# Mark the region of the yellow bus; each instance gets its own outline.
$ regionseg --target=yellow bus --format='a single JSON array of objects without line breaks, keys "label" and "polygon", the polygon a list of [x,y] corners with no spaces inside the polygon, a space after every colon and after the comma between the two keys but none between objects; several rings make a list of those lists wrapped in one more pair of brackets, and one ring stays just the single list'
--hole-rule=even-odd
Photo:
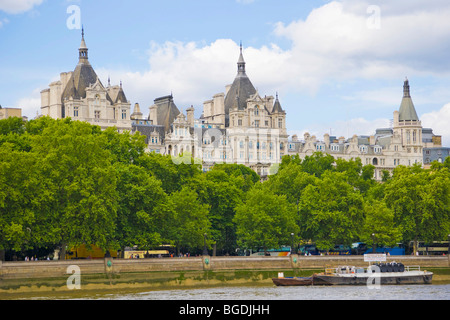
[{"label": "yellow bus", "polygon": [[143,250],[136,248],[138,247],[129,248],[125,248],[124,255],[123,259],[139,259],[152,258],[167,257],[171,257],[171,253],[173,255],[174,247],[170,245],[163,245],[159,247],[151,250]]},{"label": "yellow bus", "polygon": [[[83,245],[76,247],[72,248],[68,251],[66,253],[65,259],[67,260],[80,259],[102,259],[105,257],[106,251],[98,247],[93,245],[89,247],[85,245]],[[112,258],[118,258],[118,251],[116,250],[109,250],[110,254]]]}]

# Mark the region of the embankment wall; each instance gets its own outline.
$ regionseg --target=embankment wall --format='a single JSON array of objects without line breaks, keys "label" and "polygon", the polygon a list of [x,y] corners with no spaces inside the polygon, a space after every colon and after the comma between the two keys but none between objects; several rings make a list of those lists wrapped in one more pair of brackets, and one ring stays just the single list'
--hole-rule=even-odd
[{"label": "embankment wall", "polygon": [[[32,279],[65,277],[70,274],[69,267],[76,265],[84,275],[95,274],[112,274],[162,272],[197,271],[207,270],[216,271],[263,270],[312,269],[320,269],[342,265],[359,266],[363,267],[368,265],[362,256],[313,256],[309,257],[297,256],[289,257],[200,257],[182,258],[138,259],[123,260],[119,259],[89,260],[43,261],[15,262],[0,262],[0,280],[15,279]],[[446,257],[420,256],[392,256],[387,258],[388,262],[396,261],[408,266],[419,266],[423,268],[445,268],[450,267],[450,258]]]}]

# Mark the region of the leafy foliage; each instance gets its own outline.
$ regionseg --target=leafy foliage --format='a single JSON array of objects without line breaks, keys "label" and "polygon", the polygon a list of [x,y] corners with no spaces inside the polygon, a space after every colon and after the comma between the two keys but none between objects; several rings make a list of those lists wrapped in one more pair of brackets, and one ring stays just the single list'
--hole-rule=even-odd
[{"label": "leafy foliage", "polygon": [[262,248],[269,249],[291,244],[293,234],[296,241],[313,241],[320,249],[329,250],[336,244],[349,244],[355,241],[371,242],[373,233],[378,244],[392,245],[398,242],[445,240],[450,231],[450,157],[443,163],[434,162],[428,171],[419,166],[398,167],[391,173],[387,171],[382,173],[382,183],[374,180],[374,165],[364,166],[359,158],[350,160],[335,159],[328,154],[316,153],[301,160],[299,156],[284,156],[274,175],[262,183],[255,172],[246,166],[234,164],[218,164],[205,174],[195,161],[175,161],[168,156],[145,152],[145,139],[138,133],[119,133],[113,128],[103,131],[99,127],[69,119],[57,120],[45,117],[25,122],[16,117],[0,121],[0,248],[18,251],[81,245],[96,245],[102,248],[122,248],[136,245],[145,250],[163,244],[174,244],[179,250],[202,251],[206,235],[208,249],[214,247],[219,254],[233,254],[237,248]]}]

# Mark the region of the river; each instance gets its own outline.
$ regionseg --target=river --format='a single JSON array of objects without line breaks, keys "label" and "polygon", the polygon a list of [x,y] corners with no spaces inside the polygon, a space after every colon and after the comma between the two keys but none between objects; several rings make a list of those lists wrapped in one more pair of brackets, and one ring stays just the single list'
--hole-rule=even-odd
[{"label": "river", "polygon": [[247,300],[450,300],[450,284],[442,285],[419,285],[383,286],[379,289],[370,289],[364,286],[342,286],[324,287],[320,286],[314,287],[288,287],[262,286],[254,287],[226,287],[201,289],[156,291],[128,294],[101,294],[93,296],[81,297],[81,299],[90,300],[164,300],[173,301],[188,300],[217,301],[234,300],[232,301]]}]

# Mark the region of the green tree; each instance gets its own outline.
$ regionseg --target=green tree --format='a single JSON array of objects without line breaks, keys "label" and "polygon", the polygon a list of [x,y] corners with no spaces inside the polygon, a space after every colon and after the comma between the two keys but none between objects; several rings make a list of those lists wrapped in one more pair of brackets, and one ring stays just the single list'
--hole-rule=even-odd
[{"label": "green tree", "polygon": [[233,221],[236,213],[236,207],[241,204],[249,184],[254,184],[251,180],[247,180],[248,176],[246,177],[241,176],[237,167],[236,175],[227,173],[227,170],[213,169],[205,174],[206,180],[204,185],[206,189],[205,196],[203,201],[210,206],[209,219],[212,227],[211,236],[215,243],[219,252],[231,254],[237,246],[236,231],[236,225]]},{"label": "green tree", "polygon": [[111,162],[111,153],[105,148],[106,140],[102,134],[100,128],[86,123],[66,119],[50,121],[40,134],[32,137],[32,149],[39,160],[38,166],[40,174],[44,178],[41,185],[47,193],[46,203],[41,204],[38,220],[47,239],[52,238],[52,242],[61,244],[63,256],[67,245],[91,244],[104,248],[109,248],[110,244],[114,242],[117,207],[116,178]]},{"label": "green tree", "polygon": [[138,159],[136,163],[146,169],[156,178],[161,181],[163,190],[168,194],[179,191],[191,180],[194,179],[202,174],[201,167],[200,165],[174,162],[171,156],[167,156],[153,153],[145,153]]},{"label": "green tree", "polygon": [[274,194],[271,190],[264,188],[260,185],[255,185],[255,187],[247,193],[247,198],[245,202],[237,207],[234,220],[237,226],[238,245],[242,248],[262,248],[266,251],[268,249],[275,248],[291,243],[291,233],[298,234],[298,226],[296,222],[296,207],[287,201],[286,196],[281,196]]},{"label": "green tree", "polygon": [[310,185],[305,188],[301,197],[300,206],[300,225],[303,239],[312,239],[320,250],[327,250],[331,248],[336,244],[349,244],[359,237],[364,218],[363,205],[363,200],[361,194],[357,191],[348,182],[345,173],[326,171],[315,185]]},{"label": "green tree", "polygon": [[348,179],[348,183],[358,189],[361,193],[365,194],[375,183],[374,177],[375,167],[372,165],[367,165],[363,166],[360,157],[355,159],[346,160],[342,159],[336,159],[336,171],[344,173]]},{"label": "green tree", "polygon": [[14,134],[23,134],[25,131],[25,123],[23,119],[18,117],[9,117],[9,118],[1,120],[0,121],[0,135],[4,135],[16,133]]},{"label": "green tree", "polygon": [[17,251],[30,249],[37,245],[41,244],[39,240],[40,236],[38,230],[39,226],[36,223],[36,210],[38,210],[42,201],[46,194],[41,187],[41,179],[35,174],[37,166],[37,159],[35,155],[27,152],[19,151],[13,149],[13,145],[8,142],[0,146],[0,247],[11,249]]},{"label": "green tree", "polygon": [[175,215],[171,223],[173,226],[173,231],[171,237],[177,248],[178,253],[182,247],[186,249],[194,249],[192,250],[203,248],[204,242],[204,234],[210,235],[210,222],[208,218],[209,206],[205,204],[201,203],[196,192],[188,187],[184,187],[179,191],[175,192],[169,197],[172,204]]},{"label": "green tree", "polygon": [[171,229],[170,225],[174,218],[174,214],[172,208],[167,204],[168,198],[161,187],[161,182],[152,176],[143,168],[129,164],[117,163],[114,165],[117,175],[118,208],[116,225],[117,230],[115,239],[119,242],[121,248],[128,246],[132,247],[136,245],[140,248],[148,250],[155,246],[166,244],[170,239]]},{"label": "green tree", "polygon": [[367,201],[364,203],[365,219],[364,226],[360,238],[361,241],[371,244],[373,241],[372,234],[374,234],[375,240],[378,245],[383,245],[388,247],[393,246],[402,241],[402,236],[401,229],[395,225],[394,218],[394,212],[386,206],[386,204],[381,200],[371,202]]},{"label": "green tree", "polygon": [[388,207],[393,210],[396,224],[397,226],[401,227],[404,239],[414,241],[414,247],[416,252],[418,240],[429,241],[445,239],[450,230],[450,215],[449,211],[450,195],[450,179],[448,170],[429,171],[422,169],[419,165],[411,167],[400,166],[395,169],[392,179],[387,182],[385,188],[385,201]]},{"label": "green tree", "polygon": [[301,165],[296,162],[292,161],[293,162],[286,163],[282,166],[276,175],[271,176],[267,182],[265,182],[267,188],[271,189],[275,194],[280,195],[285,195],[290,203],[298,206],[303,191],[307,186],[311,184],[315,184],[318,178],[303,171]]},{"label": "green tree", "polygon": [[327,171],[333,171],[334,169],[333,165],[335,161],[334,157],[328,154],[325,154],[321,152],[317,152],[310,156],[306,156],[304,160],[301,163],[303,170],[304,171],[319,178]]},{"label": "green tree", "polygon": [[111,127],[103,131],[102,133],[106,138],[105,148],[111,152],[112,156],[112,161],[132,164],[143,155],[146,147],[145,141],[145,137],[138,132],[132,134],[127,131],[123,133],[119,133],[115,127]]}]

